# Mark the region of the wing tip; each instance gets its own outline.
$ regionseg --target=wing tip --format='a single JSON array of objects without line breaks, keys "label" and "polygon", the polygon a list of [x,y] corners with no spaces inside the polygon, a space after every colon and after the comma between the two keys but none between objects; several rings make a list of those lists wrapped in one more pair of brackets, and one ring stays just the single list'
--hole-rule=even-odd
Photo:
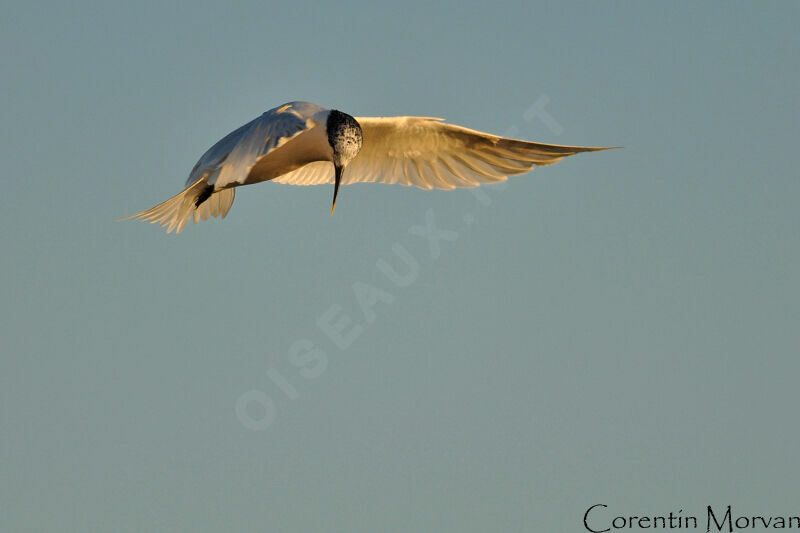
[{"label": "wing tip", "polygon": [[625,147],[621,146],[608,146],[606,147],[583,147],[582,150],[583,151],[591,152],[596,151],[604,151],[606,150],[621,149]]}]

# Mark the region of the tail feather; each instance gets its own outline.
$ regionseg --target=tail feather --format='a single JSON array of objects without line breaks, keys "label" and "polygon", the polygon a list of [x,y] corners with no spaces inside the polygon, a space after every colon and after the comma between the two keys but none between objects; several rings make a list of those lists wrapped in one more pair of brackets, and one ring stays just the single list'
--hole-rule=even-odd
[{"label": "tail feather", "polygon": [[200,220],[207,220],[211,217],[220,217],[225,218],[232,205],[234,199],[235,189],[231,188],[219,191],[213,194],[194,211],[193,215],[195,224]]},{"label": "tail feather", "polygon": [[198,206],[196,203],[208,186],[204,178],[201,178],[176,195],[162,203],[151,208],[118,220],[140,219],[152,223],[158,223],[161,227],[168,226],[167,233],[173,232],[180,233],[189,221],[193,219],[195,224],[200,220],[206,220],[212,216],[225,218],[233,202],[235,193],[233,188],[221,190],[212,194]]}]

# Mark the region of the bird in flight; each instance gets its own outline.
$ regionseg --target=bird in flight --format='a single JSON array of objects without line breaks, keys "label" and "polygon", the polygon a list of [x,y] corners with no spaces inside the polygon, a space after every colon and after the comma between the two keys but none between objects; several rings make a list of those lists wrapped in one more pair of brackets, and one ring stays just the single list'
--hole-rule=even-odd
[{"label": "bird in flight", "polygon": [[332,212],[333,214],[340,186],[360,182],[398,184],[426,189],[451,189],[505,181],[507,176],[526,173],[536,166],[552,164],[577,153],[604,150],[608,147],[586,147],[543,144],[501,137],[446,123],[440,118],[403,116],[391,117],[353,117],[340,111],[324,108],[309,102],[291,102],[268,111],[222,138],[203,155],[191,171],[184,190],[159,205],[122,219],[142,219],[180,233],[189,221],[197,222],[211,217],[226,216],[234,200],[235,187],[267,181],[296,185],[334,184]]}]

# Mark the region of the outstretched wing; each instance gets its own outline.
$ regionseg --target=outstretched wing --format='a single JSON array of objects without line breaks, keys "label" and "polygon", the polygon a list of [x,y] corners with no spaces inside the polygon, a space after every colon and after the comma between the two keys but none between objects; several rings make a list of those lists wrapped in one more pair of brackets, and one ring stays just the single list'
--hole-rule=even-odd
[{"label": "outstretched wing", "polygon": [[[422,117],[357,117],[363,133],[363,144],[358,156],[346,167],[342,180],[343,185],[359,182],[373,182],[414,186],[426,189],[451,189],[505,181],[508,176],[528,172],[535,166],[553,164],[565,157],[582,152],[603,150],[608,148],[550,145],[506,138],[446,123],[442,119]],[[333,182],[333,166],[327,162],[318,162],[307,165],[273,180],[278,182],[299,185],[314,185]]]},{"label": "outstretched wing", "polygon": [[186,182],[187,186],[204,177],[209,185],[215,185],[216,189],[235,184],[244,184],[250,170],[260,158],[281,146],[294,137],[316,125],[312,117],[327,110],[315,104],[307,102],[293,102],[272,109],[227,135],[208,150],[196,164]]}]

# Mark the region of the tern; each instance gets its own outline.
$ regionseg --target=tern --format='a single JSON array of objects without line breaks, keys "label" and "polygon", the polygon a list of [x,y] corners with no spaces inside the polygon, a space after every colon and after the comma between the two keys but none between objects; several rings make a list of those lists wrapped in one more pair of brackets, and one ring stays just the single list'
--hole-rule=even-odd
[{"label": "tern", "polygon": [[190,173],[183,191],[160,204],[122,219],[142,219],[180,233],[191,219],[195,223],[212,217],[225,217],[232,206],[236,187],[267,181],[296,185],[334,184],[331,214],[333,215],[340,186],[360,182],[370,182],[414,186],[424,189],[452,189],[505,181],[508,176],[529,172],[533,167],[552,164],[577,153],[604,150],[610,147],[588,147],[542,144],[502,137],[447,123],[442,118],[406,116],[384,117],[354,117],[337,110],[324,108],[312,103],[297,101],[273,108],[222,138],[201,157]]}]

